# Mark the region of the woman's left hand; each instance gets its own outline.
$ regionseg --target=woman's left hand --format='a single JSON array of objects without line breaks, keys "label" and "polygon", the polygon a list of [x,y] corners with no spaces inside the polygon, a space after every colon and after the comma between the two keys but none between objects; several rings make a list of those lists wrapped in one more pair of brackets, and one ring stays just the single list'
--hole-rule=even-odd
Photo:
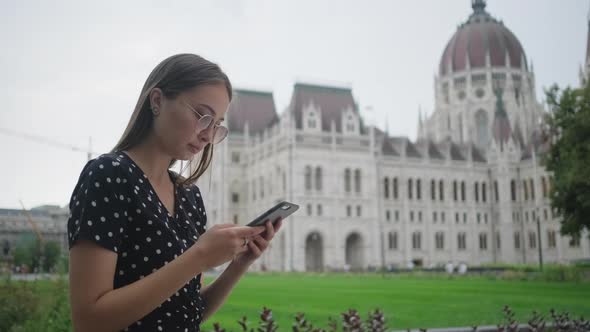
[{"label": "woman's left hand", "polygon": [[243,267],[248,268],[254,261],[260,257],[265,250],[269,247],[270,243],[274,236],[279,230],[282,224],[282,220],[280,218],[274,225],[270,220],[266,221],[266,230],[262,233],[254,237],[249,239],[247,244],[248,250],[241,253],[237,255],[233,260],[232,264],[238,264]]}]

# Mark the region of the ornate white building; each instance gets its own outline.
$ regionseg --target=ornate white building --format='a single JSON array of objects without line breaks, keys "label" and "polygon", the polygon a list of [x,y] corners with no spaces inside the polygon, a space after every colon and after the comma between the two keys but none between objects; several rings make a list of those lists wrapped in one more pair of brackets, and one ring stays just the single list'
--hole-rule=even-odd
[{"label": "ornate white building", "polygon": [[585,234],[580,240],[561,237],[559,220],[551,211],[548,194],[552,176],[540,165],[540,157],[547,149],[539,129],[544,110],[535,95],[535,74],[519,41],[510,30],[486,11],[485,0],[472,0],[473,13],[461,24],[444,49],[435,81],[435,105],[433,114],[419,121],[417,142],[412,142],[406,137],[396,137],[364,123],[350,89],[296,83],[289,106],[279,116],[271,92],[237,90],[227,116],[231,135],[216,150],[211,172],[204,175],[199,185],[205,196],[210,224],[230,222],[244,224],[279,201],[287,200],[300,205],[301,209],[285,221],[283,228],[257,267],[263,269],[288,271],[353,269],[410,264],[432,266],[449,262],[476,265],[491,263],[537,263],[541,252],[545,262],[563,262],[590,257],[590,242]]}]

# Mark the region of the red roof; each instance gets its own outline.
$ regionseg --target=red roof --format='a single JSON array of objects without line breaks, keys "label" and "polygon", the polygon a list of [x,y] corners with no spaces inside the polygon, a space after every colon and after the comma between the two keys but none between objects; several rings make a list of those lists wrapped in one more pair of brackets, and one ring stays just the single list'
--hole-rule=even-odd
[{"label": "red roof", "polygon": [[[441,75],[449,74],[448,65],[451,64],[450,72],[459,72],[467,69],[467,62],[468,60],[471,68],[478,68],[485,67],[486,61],[486,54],[490,55],[490,65],[493,67],[506,67],[506,54],[508,54],[511,68],[526,68],[526,58],[522,45],[512,32],[488,13],[482,8],[473,13],[466,22],[459,27],[446,46],[440,61],[439,70]],[[524,57],[525,63],[521,63]]]}]

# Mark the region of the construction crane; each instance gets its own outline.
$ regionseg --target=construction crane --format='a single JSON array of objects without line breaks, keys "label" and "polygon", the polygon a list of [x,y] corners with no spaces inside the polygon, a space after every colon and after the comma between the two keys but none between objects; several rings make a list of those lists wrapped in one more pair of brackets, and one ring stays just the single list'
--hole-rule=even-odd
[{"label": "construction crane", "polygon": [[92,150],[92,141],[90,136],[89,141],[88,148],[82,148],[78,146],[73,145],[59,142],[50,138],[20,132],[4,128],[0,128],[0,134],[11,136],[51,146],[58,148],[67,149],[76,152],[82,152],[87,154],[88,161],[89,159],[90,161],[94,153]]}]

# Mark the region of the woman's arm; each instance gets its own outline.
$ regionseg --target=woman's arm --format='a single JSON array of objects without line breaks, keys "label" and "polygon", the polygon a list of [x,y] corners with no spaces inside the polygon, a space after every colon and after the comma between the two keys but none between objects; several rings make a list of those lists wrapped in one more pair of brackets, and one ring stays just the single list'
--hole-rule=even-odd
[{"label": "woman's arm", "polygon": [[248,249],[242,246],[243,239],[257,236],[264,231],[264,227],[252,227],[229,225],[215,225],[204,233],[195,244],[174,260],[144,278],[118,289],[113,289],[113,280],[116,270],[117,254],[90,241],[80,239],[70,251],[70,298],[73,322],[75,331],[117,331],[123,329],[145,316],[171,296],[198,274],[214,266],[220,265]]},{"label": "woman's arm", "polygon": [[253,262],[258,259],[269,246],[271,241],[282,225],[282,220],[278,219],[275,226],[269,221],[265,224],[266,229],[264,234],[255,235],[248,244],[248,250],[243,252],[234,259],[217,279],[211,285],[202,287],[201,294],[205,302],[205,308],[203,316],[203,321],[205,321],[215,313],[223,304],[239,280],[245,273]]},{"label": "woman's arm", "polygon": [[244,273],[248,270],[248,267],[231,262],[216,280],[209,285],[203,286],[201,294],[206,304],[202,320],[204,322],[216,312],[220,308]]},{"label": "woman's arm", "polygon": [[165,301],[198,274],[205,270],[202,258],[205,257],[198,246],[193,246],[177,258],[146,277],[123,287],[113,290],[113,278],[116,268],[117,254],[87,240],[82,240],[70,250],[70,298],[74,331],[119,331],[144,317]]}]

